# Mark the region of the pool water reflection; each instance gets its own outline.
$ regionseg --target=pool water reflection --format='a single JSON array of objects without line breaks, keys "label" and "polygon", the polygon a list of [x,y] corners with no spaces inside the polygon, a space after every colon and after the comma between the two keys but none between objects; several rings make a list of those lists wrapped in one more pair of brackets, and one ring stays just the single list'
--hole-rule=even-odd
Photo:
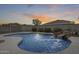
[{"label": "pool water reflection", "polygon": [[37,53],[55,53],[63,50],[69,47],[71,43],[71,41],[70,40],[66,40],[66,41],[62,39],[58,39],[54,38],[55,37],[51,34],[40,34],[32,33],[34,34],[24,35],[22,40],[18,45],[18,47],[24,50]]}]

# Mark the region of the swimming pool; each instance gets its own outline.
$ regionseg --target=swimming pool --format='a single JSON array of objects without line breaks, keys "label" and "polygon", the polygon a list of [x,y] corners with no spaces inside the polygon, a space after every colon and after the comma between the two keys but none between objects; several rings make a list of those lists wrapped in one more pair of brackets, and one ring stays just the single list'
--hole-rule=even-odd
[{"label": "swimming pool", "polygon": [[[61,51],[62,51],[70,46],[71,42],[72,41],[68,40],[58,39],[54,38],[53,34],[49,34],[45,33],[41,34],[36,33],[32,33],[28,34],[29,33],[23,34],[24,33],[21,34],[20,32],[20,36],[22,36],[22,40],[18,45],[19,48],[23,50],[32,52],[37,53],[55,53]],[[18,35],[17,33],[16,36]]]}]

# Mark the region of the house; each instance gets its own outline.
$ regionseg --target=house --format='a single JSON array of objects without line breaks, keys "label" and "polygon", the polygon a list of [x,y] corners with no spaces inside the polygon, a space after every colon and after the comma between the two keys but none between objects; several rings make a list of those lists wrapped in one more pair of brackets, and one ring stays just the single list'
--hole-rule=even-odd
[{"label": "house", "polygon": [[48,23],[42,24],[45,25],[53,25],[64,24],[74,24],[74,22],[73,21],[61,20],[56,20]]}]

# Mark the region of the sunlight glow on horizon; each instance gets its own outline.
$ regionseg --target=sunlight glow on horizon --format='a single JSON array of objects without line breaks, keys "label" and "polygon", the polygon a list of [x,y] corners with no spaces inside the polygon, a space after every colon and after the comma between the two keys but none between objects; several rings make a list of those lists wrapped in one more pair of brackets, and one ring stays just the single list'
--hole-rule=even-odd
[{"label": "sunlight glow on horizon", "polygon": [[37,19],[41,21],[43,25],[44,24],[52,21],[54,21],[57,19],[53,18],[43,15],[38,15],[40,16],[36,15],[38,16],[33,16],[34,19]]}]

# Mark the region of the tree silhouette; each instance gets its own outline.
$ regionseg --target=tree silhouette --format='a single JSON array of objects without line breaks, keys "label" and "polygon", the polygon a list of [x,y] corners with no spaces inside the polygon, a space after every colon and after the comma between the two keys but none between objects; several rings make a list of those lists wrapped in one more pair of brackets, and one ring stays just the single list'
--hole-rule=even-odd
[{"label": "tree silhouette", "polygon": [[37,26],[41,24],[41,21],[37,19],[33,19],[33,24]]},{"label": "tree silhouette", "polygon": [[38,19],[33,19],[33,23],[37,28],[37,33],[38,31],[38,27],[41,23],[42,22]]}]

